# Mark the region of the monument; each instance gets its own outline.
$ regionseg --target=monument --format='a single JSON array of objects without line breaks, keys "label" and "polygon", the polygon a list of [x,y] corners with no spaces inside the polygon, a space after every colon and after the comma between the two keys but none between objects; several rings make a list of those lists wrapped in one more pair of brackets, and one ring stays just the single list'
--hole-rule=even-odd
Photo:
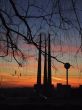
[{"label": "monument", "polygon": [[50,38],[50,34],[48,34],[48,47],[47,49],[47,45],[46,41],[47,43],[46,36],[45,37],[45,47],[44,60],[44,71],[43,84],[41,84],[41,47],[42,43],[41,39],[41,35],[40,33],[39,47],[38,60],[38,65],[37,78],[37,83],[33,86],[37,89],[40,90],[44,89],[48,89],[48,90],[54,87],[52,84],[52,80],[51,75],[52,77],[51,72],[51,49]]}]

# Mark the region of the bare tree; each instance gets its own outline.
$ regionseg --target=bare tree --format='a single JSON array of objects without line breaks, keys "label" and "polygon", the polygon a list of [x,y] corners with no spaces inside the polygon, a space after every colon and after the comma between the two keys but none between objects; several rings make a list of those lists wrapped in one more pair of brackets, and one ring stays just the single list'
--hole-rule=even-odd
[{"label": "bare tree", "polygon": [[[81,20],[82,16],[82,12],[81,5],[82,1],[80,0],[39,0],[0,0],[0,41],[1,57],[5,57],[11,54],[11,55],[16,61],[19,65],[23,64],[17,59],[17,55],[24,60],[25,60],[25,58],[24,53],[23,53],[21,48],[20,47],[21,43],[24,42],[29,45],[34,45],[38,50],[38,36],[41,32],[50,33],[51,35],[51,41],[54,46],[57,44],[58,44],[61,46],[60,51],[62,54],[62,45],[68,42],[69,46],[70,44],[70,39],[72,39],[73,38],[69,36],[74,36],[75,41],[73,43],[77,41],[78,42],[77,39],[79,39],[80,44],[75,54],[77,56],[80,48],[82,52],[82,24]],[[64,64],[64,62],[57,57],[59,56],[55,54],[52,54],[51,57],[59,62]],[[42,54],[44,54],[44,52],[42,49]],[[77,43],[75,44],[76,46],[77,44]],[[71,33],[70,35],[68,34]],[[68,41],[69,39],[69,43]],[[64,40],[65,39],[67,40]]]}]

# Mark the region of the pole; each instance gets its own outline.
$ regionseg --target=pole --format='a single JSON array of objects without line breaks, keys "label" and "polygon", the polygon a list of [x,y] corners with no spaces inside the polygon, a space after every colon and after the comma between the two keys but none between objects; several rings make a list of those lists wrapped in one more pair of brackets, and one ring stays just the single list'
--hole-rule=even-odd
[{"label": "pole", "polygon": [[48,84],[47,83],[47,55],[46,42],[46,35],[45,38],[45,50],[44,63],[44,85]]},{"label": "pole", "polygon": [[37,84],[41,84],[41,33],[40,35],[39,46],[39,50],[38,61],[38,65],[37,78]]},{"label": "pole", "polygon": [[68,69],[66,69],[66,83],[68,86]]},{"label": "pole", "polygon": [[50,39],[50,35],[49,33],[48,40],[48,84],[51,85],[51,50]]}]

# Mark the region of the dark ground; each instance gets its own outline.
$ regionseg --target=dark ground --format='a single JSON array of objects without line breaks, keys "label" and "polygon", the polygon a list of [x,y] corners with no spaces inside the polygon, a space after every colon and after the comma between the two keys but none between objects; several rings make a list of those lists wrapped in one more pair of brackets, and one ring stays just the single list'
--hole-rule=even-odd
[{"label": "dark ground", "polygon": [[50,94],[52,95],[47,96],[49,95],[43,95],[42,93],[38,93],[32,88],[7,88],[5,89],[1,88],[0,91],[0,110],[8,110],[6,109],[15,110],[17,109],[24,110],[24,109],[29,110],[33,109],[40,110],[49,110],[54,109],[52,110],[58,109],[56,110],[60,109],[64,110],[65,108],[65,110],[70,109],[68,110],[72,109],[77,110],[81,109],[82,110],[82,94],[81,90],[80,92],[76,89],[72,89],[71,88],[70,93],[66,93],[65,91],[62,92],[61,90],[57,91],[57,89],[53,89],[55,90]]}]

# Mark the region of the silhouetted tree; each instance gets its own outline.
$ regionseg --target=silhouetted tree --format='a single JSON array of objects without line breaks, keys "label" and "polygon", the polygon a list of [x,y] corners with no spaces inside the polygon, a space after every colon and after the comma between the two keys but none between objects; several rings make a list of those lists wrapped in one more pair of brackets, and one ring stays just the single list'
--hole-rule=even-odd
[{"label": "silhouetted tree", "polygon": [[[82,15],[82,11],[81,7],[82,1],[80,0],[40,0],[0,0],[0,51],[1,57],[5,57],[11,54],[18,64],[21,65],[22,63],[17,59],[17,55],[24,60],[25,60],[25,57],[20,46],[23,42],[30,45],[30,44],[35,46],[38,50],[39,46],[38,48],[39,39],[38,41],[38,35],[42,32],[49,33],[53,36],[52,37],[51,41],[56,45],[58,42],[61,47],[62,47],[63,43],[64,42],[62,37],[64,34],[61,33],[71,32],[70,33],[73,31],[75,32],[74,37],[79,33],[80,37],[78,37],[81,43],[80,42],[79,48],[76,53],[76,56],[78,53],[80,48],[82,51],[82,21],[81,23]],[[58,59],[57,56],[51,55],[52,58],[64,64],[64,62]],[[67,37],[65,38],[70,40],[70,37],[65,36]],[[44,54],[44,50],[41,50],[42,54]],[[62,53],[62,48],[60,50]],[[60,35],[62,34],[62,36]]]}]

